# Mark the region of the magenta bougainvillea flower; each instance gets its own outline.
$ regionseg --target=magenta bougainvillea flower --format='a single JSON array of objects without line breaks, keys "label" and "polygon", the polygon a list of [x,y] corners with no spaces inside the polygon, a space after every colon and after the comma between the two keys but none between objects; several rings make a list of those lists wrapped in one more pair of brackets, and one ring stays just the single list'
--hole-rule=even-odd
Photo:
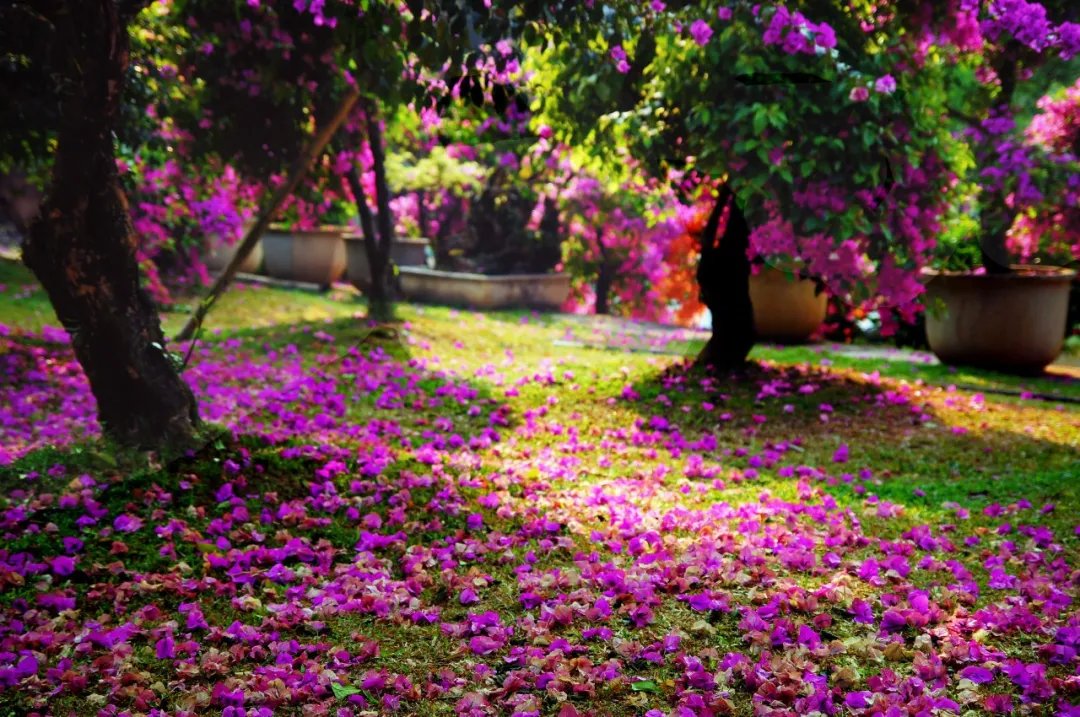
[{"label": "magenta bougainvillea flower", "polygon": [[[793,428],[779,439],[773,416],[831,430],[880,413],[913,435],[928,430],[936,409],[980,419],[994,407],[987,398],[872,376],[846,394],[835,371],[765,364],[740,404],[721,382],[674,366],[648,386],[622,372],[584,389],[579,368],[495,357],[482,369],[462,369],[470,339],[436,357],[405,327],[411,358],[354,347],[331,326],[296,328],[273,344],[231,338],[197,345],[188,374],[204,415],[246,438],[205,449],[211,458],[135,481],[108,467],[79,468],[75,453],[26,472],[1,508],[0,699],[42,714],[57,696],[99,705],[104,714],[277,715],[302,705],[309,715],[422,714],[436,703],[458,715],[601,715],[614,699],[651,717],[717,715],[748,708],[763,714],[868,714],[1073,712],[1080,645],[1075,556],[1045,520],[1061,509],[1025,501],[973,507],[947,503],[935,519],[873,493],[883,479],[859,443]],[[91,397],[62,331],[30,336],[4,331],[0,367],[13,399],[0,407],[6,464],[44,445],[65,446],[96,435]],[[578,413],[586,400],[602,402],[612,419],[590,424]],[[473,334],[492,318],[460,315]]]}]

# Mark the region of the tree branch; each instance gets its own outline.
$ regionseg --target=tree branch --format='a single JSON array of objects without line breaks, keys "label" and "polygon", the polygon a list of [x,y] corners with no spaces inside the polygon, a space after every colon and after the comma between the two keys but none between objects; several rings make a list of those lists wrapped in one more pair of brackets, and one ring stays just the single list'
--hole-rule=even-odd
[{"label": "tree branch", "polygon": [[972,115],[962,112],[951,107],[947,107],[946,111],[949,117],[963,122],[970,126],[978,126],[981,122],[980,120]]},{"label": "tree branch", "polygon": [[190,319],[175,337],[175,342],[191,339],[213,305],[238,272],[241,264],[255,246],[270,224],[272,218],[287,197],[291,195],[307,174],[311,166],[346,119],[360,97],[359,90],[353,87],[342,101],[334,115],[318,132],[309,145],[302,150],[289,171],[287,181],[275,191],[261,208],[257,220],[238,247],[234,256],[199,304]]},{"label": "tree branch", "polygon": [[152,0],[118,0],[116,4],[117,6],[117,14],[119,18],[125,25],[130,22],[146,7],[150,4]]}]

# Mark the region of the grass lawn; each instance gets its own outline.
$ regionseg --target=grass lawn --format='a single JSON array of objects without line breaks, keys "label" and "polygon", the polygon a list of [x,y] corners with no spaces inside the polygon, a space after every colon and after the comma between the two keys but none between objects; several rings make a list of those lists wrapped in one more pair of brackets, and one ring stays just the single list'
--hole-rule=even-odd
[{"label": "grass lawn", "polygon": [[[41,328],[56,321],[23,269],[0,261],[0,531],[0,715],[50,714],[507,715],[933,714],[1080,714],[1080,581],[1080,382],[1061,377],[1021,378],[928,364],[912,354],[862,355],[840,347],[756,348],[752,367],[738,375],[709,377],[685,364],[703,337],[614,321],[514,312],[483,315],[437,307],[401,306],[398,331],[371,331],[357,298],[247,287],[229,293],[214,311],[186,372],[209,425],[201,449],[174,458],[112,451],[98,440],[92,398],[65,342]],[[187,316],[165,315],[169,332]]]}]

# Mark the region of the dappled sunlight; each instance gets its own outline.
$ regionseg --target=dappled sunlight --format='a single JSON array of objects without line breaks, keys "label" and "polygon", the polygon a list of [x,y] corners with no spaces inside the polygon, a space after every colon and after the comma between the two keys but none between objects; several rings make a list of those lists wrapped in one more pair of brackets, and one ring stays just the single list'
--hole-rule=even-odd
[{"label": "dappled sunlight", "polygon": [[[763,360],[738,376],[708,376],[675,358],[613,347],[559,346],[569,324],[555,318],[488,319],[452,310],[409,308],[396,332],[374,335],[366,324],[347,319],[254,330],[198,344],[188,374],[205,416],[233,430],[171,466],[109,467],[89,452],[32,452],[40,444],[80,446],[92,403],[61,336],[8,339],[6,373],[36,411],[5,416],[10,461],[0,577],[6,584],[3,646],[10,657],[2,673],[27,710],[55,691],[69,700],[95,693],[134,710],[151,702],[196,711],[222,703],[222,688],[247,707],[312,702],[420,714],[557,706],[563,696],[580,711],[602,698],[605,714],[638,714],[698,703],[720,713],[756,701],[805,712],[818,700],[954,710],[981,703],[990,687],[1012,700],[1039,703],[1071,692],[1068,670],[1078,646],[1070,605],[1074,599],[1077,412],[1037,401],[1005,400],[852,369]],[[133,670],[170,687],[167,694],[126,681]],[[803,675],[830,677],[829,692],[807,692]],[[221,675],[220,689],[201,686],[206,675]],[[604,324],[601,335],[634,334]]]}]

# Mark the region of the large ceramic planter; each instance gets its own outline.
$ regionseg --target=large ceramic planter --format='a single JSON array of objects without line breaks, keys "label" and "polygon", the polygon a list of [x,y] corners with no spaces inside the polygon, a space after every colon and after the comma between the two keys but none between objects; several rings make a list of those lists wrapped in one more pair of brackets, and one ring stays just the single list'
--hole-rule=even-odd
[{"label": "large ceramic planter", "polygon": [[[242,240],[243,236],[231,245],[225,243],[219,236],[210,242],[208,250],[204,256],[204,262],[209,270],[213,272],[221,272],[232,260]],[[253,274],[258,272],[263,262],[264,251],[261,239],[239,266],[238,272]],[[243,234],[246,235],[246,227]]]},{"label": "large ceramic planter", "polygon": [[399,268],[399,276],[402,292],[407,299],[425,302],[465,307],[478,310],[491,310],[513,308],[531,308],[547,310],[558,310],[568,298],[570,290],[570,277],[565,274],[518,274],[495,276],[435,270],[421,267],[406,267]]},{"label": "large ceramic planter", "polygon": [[[347,234],[345,238],[347,257],[347,277],[352,284],[362,289],[369,285],[371,274],[363,235]],[[391,263],[399,267],[414,266],[427,267],[427,250],[430,245],[430,240],[423,238],[395,238],[391,245]]]},{"label": "large ceramic planter", "polygon": [[824,291],[815,295],[815,282],[805,279],[793,279],[783,272],[770,268],[763,268],[760,273],[751,276],[749,286],[756,332],[759,338],[764,340],[791,343],[805,342],[823,324],[827,311],[827,296]]},{"label": "large ceramic planter", "polygon": [[1015,273],[996,275],[926,270],[926,329],[929,346],[942,363],[977,366],[1021,373],[1037,373],[1055,360],[1062,350],[1065,337],[1070,287],[1076,272],[1056,267],[1014,266]]},{"label": "large ceramic planter", "polygon": [[311,230],[289,229],[274,225],[263,237],[266,275],[276,278],[326,286],[341,279],[346,269],[346,252],[344,238],[345,228],[325,227]]}]

